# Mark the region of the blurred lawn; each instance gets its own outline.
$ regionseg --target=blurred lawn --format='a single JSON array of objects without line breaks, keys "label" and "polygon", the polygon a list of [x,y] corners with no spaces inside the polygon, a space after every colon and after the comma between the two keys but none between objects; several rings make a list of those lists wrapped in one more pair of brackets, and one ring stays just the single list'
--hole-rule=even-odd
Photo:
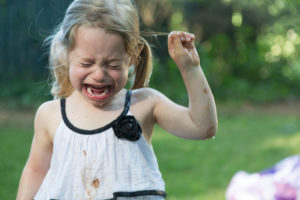
[{"label": "blurred lawn", "polygon": [[[221,113],[219,116],[219,128],[216,138],[206,141],[190,141],[177,138],[156,127],[155,134],[153,138],[153,146],[158,158],[159,165],[166,183],[166,189],[169,200],[181,199],[186,200],[220,200],[224,199],[224,194],[232,176],[239,170],[244,170],[248,172],[260,171],[271,166],[275,163],[284,158],[291,155],[300,153],[299,143],[300,145],[300,113],[278,113],[250,112],[240,113]],[[22,169],[26,161],[30,147],[32,136],[32,128],[24,127],[20,128],[16,125],[3,128],[3,124],[0,128],[0,156],[1,160],[0,165],[0,199],[14,199]]]}]

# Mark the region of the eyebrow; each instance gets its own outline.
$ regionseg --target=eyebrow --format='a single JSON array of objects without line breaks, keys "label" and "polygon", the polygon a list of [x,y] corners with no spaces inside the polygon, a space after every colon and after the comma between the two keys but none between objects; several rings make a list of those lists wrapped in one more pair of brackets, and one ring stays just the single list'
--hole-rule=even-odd
[{"label": "eyebrow", "polygon": [[90,57],[80,57],[80,60],[87,62],[95,62],[95,59]]},{"label": "eyebrow", "polygon": [[106,61],[109,62],[118,62],[122,60],[119,58],[107,58]]},{"label": "eyebrow", "polygon": [[[116,55],[108,55],[104,57],[104,61],[108,63],[113,62],[119,62],[123,59],[122,56]],[[84,55],[78,55],[78,57],[77,58],[83,61],[90,62],[95,62],[96,58],[94,56]]]}]

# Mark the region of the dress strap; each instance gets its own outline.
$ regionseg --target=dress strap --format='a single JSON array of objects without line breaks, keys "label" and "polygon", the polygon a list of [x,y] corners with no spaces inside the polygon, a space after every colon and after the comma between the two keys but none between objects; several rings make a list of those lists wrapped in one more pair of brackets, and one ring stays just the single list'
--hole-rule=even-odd
[{"label": "dress strap", "polygon": [[124,105],[124,109],[121,115],[122,116],[126,115],[128,112],[130,107],[131,101],[131,97],[132,91],[130,90],[129,89],[126,93],[125,104]]}]

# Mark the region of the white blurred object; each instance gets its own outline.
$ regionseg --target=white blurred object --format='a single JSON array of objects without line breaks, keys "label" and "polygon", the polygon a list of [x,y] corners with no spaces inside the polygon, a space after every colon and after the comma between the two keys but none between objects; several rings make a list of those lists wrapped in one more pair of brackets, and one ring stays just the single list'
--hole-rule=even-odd
[{"label": "white blurred object", "polygon": [[272,167],[260,172],[250,174],[246,172],[242,171],[237,172],[233,177],[228,188],[226,192],[226,199],[229,200],[300,200],[300,155],[296,155],[284,159]]}]

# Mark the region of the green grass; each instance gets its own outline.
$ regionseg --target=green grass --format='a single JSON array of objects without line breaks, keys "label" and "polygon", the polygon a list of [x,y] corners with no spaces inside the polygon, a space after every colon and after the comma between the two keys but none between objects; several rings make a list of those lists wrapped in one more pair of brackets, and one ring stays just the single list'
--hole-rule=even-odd
[{"label": "green grass", "polygon": [[284,116],[264,115],[257,113],[251,114],[230,115],[219,117],[219,129],[217,135],[214,139],[203,141],[190,141],[177,138],[169,134],[158,128],[153,140],[153,144],[163,176],[166,182],[166,190],[170,200],[176,199],[199,200],[220,200],[225,199],[224,196],[226,189],[232,177],[237,171],[242,170],[249,172],[260,171],[271,166],[275,163],[284,158],[291,155],[300,153],[299,145],[300,143],[300,115],[286,115]]},{"label": "green grass", "polygon": [[6,200],[15,199],[19,180],[29,152],[32,138],[32,130],[24,130],[16,128],[0,128],[0,159],[1,157],[0,166],[0,199]]},{"label": "green grass", "polygon": [[[220,200],[224,199],[224,195],[231,178],[237,171],[242,170],[249,172],[260,171],[271,166],[280,160],[288,156],[300,153],[299,145],[300,143],[300,115],[292,114],[276,115],[258,113],[224,114],[219,117],[219,129],[217,135],[214,139],[203,141],[190,141],[181,139],[171,135],[156,127],[152,143],[157,156],[161,171],[165,180],[169,200],[181,199],[185,200]],[[32,136],[32,130],[27,128],[18,129],[17,127],[8,128],[0,128],[0,156],[1,160],[0,165],[0,199],[14,199],[18,185],[18,182],[29,152]]]}]

